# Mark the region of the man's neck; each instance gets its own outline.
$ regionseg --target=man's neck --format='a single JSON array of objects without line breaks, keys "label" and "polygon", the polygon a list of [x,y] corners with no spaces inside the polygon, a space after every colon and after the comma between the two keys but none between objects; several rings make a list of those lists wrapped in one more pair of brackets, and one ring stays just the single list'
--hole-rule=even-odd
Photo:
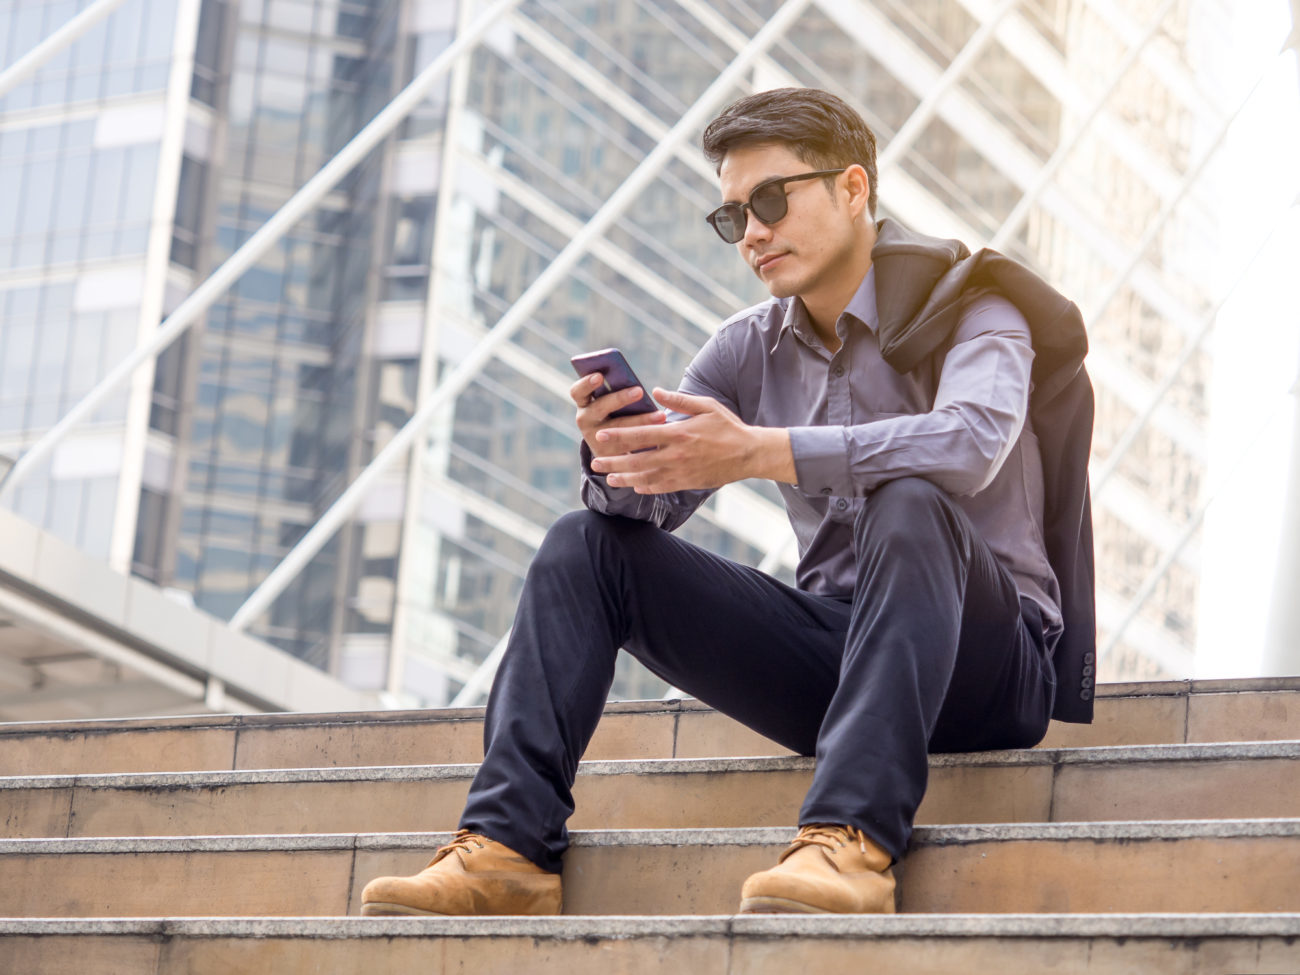
[{"label": "man's neck", "polygon": [[815,333],[832,353],[837,352],[841,344],[836,328],[838,320],[858,290],[872,265],[871,254],[876,238],[875,225],[869,225],[869,232],[862,235],[843,266],[843,271],[812,294],[800,296],[809,317],[810,322]]}]

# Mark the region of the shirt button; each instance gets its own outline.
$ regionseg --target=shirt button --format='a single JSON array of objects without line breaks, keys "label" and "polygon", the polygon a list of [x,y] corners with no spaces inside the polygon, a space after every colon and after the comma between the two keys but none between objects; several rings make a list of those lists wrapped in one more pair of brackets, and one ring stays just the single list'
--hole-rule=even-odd
[{"label": "shirt button", "polygon": [[850,503],[845,499],[841,498],[836,502],[836,506],[838,510],[843,511],[847,509]]},{"label": "shirt button", "polygon": [[832,489],[829,487],[823,487],[821,490],[821,494],[828,496],[832,493]]},{"label": "shirt button", "polygon": [[837,378],[839,378],[843,376],[845,372],[844,366],[836,366],[833,371],[833,375]]}]

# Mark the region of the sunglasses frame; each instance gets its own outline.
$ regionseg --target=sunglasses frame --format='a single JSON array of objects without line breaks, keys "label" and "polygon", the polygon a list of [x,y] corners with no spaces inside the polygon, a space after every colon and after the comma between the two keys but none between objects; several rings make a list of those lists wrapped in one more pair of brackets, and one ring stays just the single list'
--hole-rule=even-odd
[{"label": "sunglasses frame", "polygon": [[[838,169],[814,171],[785,177],[779,177],[764,181],[755,186],[744,203],[725,203],[704,217],[722,240],[729,244],[739,243],[744,237],[744,233],[748,223],[747,210],[761,223],[770,227],[788,215],[788,202],[782,215],[770,220],[765,220],[754,207],[754,197],[761,191],[773,186],[779,186],[782,191],[781,197],[784,202],[787,198],[784,185],[793,182],[836,175],[844,172],[849,167],[843,167]],[[741,230],[740,236],[733,240],[728,238],[717,223],[719,214],[732,208],[740,208],[740,218],[737,222]]]}]

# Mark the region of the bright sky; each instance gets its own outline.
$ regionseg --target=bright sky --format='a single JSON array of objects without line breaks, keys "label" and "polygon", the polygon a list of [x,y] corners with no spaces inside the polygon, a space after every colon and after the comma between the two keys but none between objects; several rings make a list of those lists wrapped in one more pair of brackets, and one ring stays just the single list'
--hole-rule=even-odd
[{"label": "bright sky", "polygon": [[[1202,537],[1202,568],[1196,668],[1196,677],[1240,677],[1260,675],[1270,604],[1273,598],[1279,547],[1300,545],[1300,538],[1280,538],[1299,390],[1294,388],[1300,367],[1300,303],[1295,294],[1300,275],[1300,206],[1293,205],[1300,190],[1300,80],[1295,53],[1277,54],[1292,27],[1288,0],[1252,0],[1234,5],[1235,37],[1224,78],[1230,89],[1243,95],[1265,65],[1272,65],[1266,79],[1230,133],[1213,180],[1222,197],[1222,231],[1213,294],[1220,296],[1240,280],[1218,319],[1213,339],[1214,369],[1211,388],[1210,485],[1213,496]],[[1260,256],[1242,272],[1273,227],[1276,231]],[[1300,598],[1300,583],[1289,581],[1293,598]]]}]

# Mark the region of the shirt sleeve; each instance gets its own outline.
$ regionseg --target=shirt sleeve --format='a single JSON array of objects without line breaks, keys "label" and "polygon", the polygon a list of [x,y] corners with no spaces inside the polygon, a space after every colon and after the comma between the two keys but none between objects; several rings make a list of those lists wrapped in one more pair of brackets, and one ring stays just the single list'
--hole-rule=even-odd
[{"label": "shirt sleeve", "polygon": [[964,311],[943,362],[933,407],[928,413],[893,417],[851,426],[795,427],[790,432],[798,485],[804,492],[837,496],[862,496],[885,482],[907,476],[924,477],[953,495],[974,495],[991,483],[1020,436],[1028,410],[1033,352],[1028,325],[1016,306],[1000,295],[986,294],[974,299]]},{"label": "shirt sleeve", "polygon": [[[584,440],[580,445],[581,477],[580,494],[584,505],[593,511],[651,522],[670,532],[683,524],[712,493],[713,489],[684,491],[652,495],[637,494],[633,488],[610,487],[605,476],[591,469],[592,454]],[[687,369],[679,388],[681,392],[693,395],[713,397],[734,411],[734,399],[725,388],[728,384],[730,359],[718,332],[706,342]]]}]

